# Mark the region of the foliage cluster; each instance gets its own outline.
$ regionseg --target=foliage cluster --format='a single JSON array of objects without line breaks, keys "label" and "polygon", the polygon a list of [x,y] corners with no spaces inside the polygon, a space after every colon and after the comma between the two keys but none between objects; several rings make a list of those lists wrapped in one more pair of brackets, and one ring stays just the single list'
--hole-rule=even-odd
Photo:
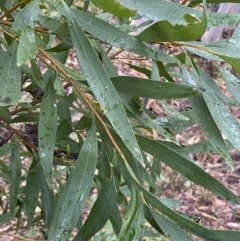
[{"label": "foliage cluster", "polygon": [[[206,240],[219,241],[238,241],[240,234],[236,231],[208,229],[186,214],[175,211],[176,200],[159,197],[160,188],[161,162],[185,176],[190,181],[203,187],[222,198],[233,203],[240,204],[240,198],[192,161],[189,153],[219,153],[233,169],[233,164],[229,151],[234,148],[240,150],[240,124],[226,106],[240,107],[240,94],[239,78],[234,73],[240,72],[240,28],[238,27],[232,37],[215,43],[208,44],[198,41],[208,27],[235,24],[240,23],[240,16],[236,14],[212,13],[206,12],[206,3],[195,0],[191,0],[188,5],[162,0],[110,0],[78,1],[68,0],[62,1],[32,0],[2,0],[0,4],[1,13],[0,22],[0,126],[5,132],[0,141],[0,178],[9,185],[9,191],[2,187],[0,224],[4,224],[16,217],[20,220],[23,212],[26,217],[28,228],[41,219],[45,221],[47,241],[69,240],[73,234],[73,229],[76,235],[73,240],[88,240],[93,237],[97,240],[164,240],[185,241],[192,240],[187,233],[191,233]],[[151,59],[152,69],[145,69],[132,65],[128,67],[144,73],[149,79],[127,76],[119,76],[110,59],[121,50],[133,53]],[[194,62],[193,54],[216,62],[231,96],[224,95],[213,78],[209,75]],[[199,123],[208,140],[189,146],[180,146],[174,137],[185,128]],[[167,117],[157,116],[146,108],[141,102],[142,97],[158,100],[169,114]],[[131,35],[137,28],[129,24],[129,18],[147,17],[151,25],[137,36]],[[179,112],[167,105],[167,100],[187,98],[193,109]],[[66,64],[71,48],[75,51],[81,68],[78,70],[69,68]],[[171,46],[179,47],[182,51],[180,55],[170,55],[161,50]],[[93,203],[87,219],[82,222],[82,214],[88,199]],[[228,63],[234,71],[230,72],[221,66],[224,62]],[[93,197],[88,196],[93,187],[99,193]],[[153,133],[158,133],[159,139],[155,141]],[[42,211],[36,215],[36,206]],[[217,0],[210,0],[209,3],[222,2]],[[111,47],[114,54],[110,55],[108,51]]]}]

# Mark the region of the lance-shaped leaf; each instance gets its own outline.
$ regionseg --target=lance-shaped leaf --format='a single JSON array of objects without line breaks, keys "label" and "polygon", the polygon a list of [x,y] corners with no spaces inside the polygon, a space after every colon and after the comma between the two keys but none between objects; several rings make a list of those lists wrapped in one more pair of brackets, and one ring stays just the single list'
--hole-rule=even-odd
[{"label": "lance-shaped leaf", "polygon": [[17,201],[18,193],[20,183],[21,175],[21,163],[20,154],[18,148],[18,146],[16,146],[12,148],[10,162],[10,175],[9,179],[10,183],[9,193],[10,199],[10,211],[13,218],[15,211]]},{"label": "lance-shaped leaf", "polygon": [[34,57],[37,52],[37,48],[35,42],[34,27],[36,19],[37,20],[39,8],[39,0],[35,0],[25,6],[17,16],[12,27],[14,31],[18,32],[16,31],[22,30],[17,55],[17,61],[18,65],[22,65],[23,64]]},{"label": "lance-shaped leaf", "polygon": [[176,151],[162,143],[144,137],[138,136],[137,139],[142,150],[143,150],[156,157],[157,158],[161,157],[161,161],[173,169],[177,171],[187,178],[193,182],[202,186],[208,189],[217,195],[229,201],[240,204],[240,198],[233,193],[218,181],[195,164],[181,155]]},{"label": "lance-shaped leaf", "polygon": [[153,207],[160,212],[165,215],[185,229],[193,233],[198,236],[203,238],[207,240],[216,241],[224,241],[229,240],[234,241],[238,241],[240,232],[235,231],[221,230],[210,230],[183,216],[182,216],[169,208],[165,205],[156,197],[148,191],[142,186],[138,184],[144,196],[152,207]]},{"label": "lance-shaped leaf", "polygon": [[49,187],[51,187],[52,169],[53,160],[53,156],[55,144],[57,129],[57,106],[55,97],[55,93],[53,88],[53,84],[51,79],[49,79],[48,83],[45,90],[42,100],[41,109],[39,117],[38,141],[39,145],[39,151],[40,161],[43,168],[43,171]]},{"label": "lance-shaped leaf", "polygon": [[[84,30],[91,34],[102,41],[109,43],[109,44],[119,48],[125,49],[131,52],[154,59],[161,61],[164,61],[170,63],[174,63],[178,62],[176,59],[168,55],[159,49],[154,47],[150,44],[148,44],[126,33],[106,22],[96,17],[78,10],[72,9],[72,11]],[[59,6],[58,9],[60,12],[64,14],[63,8]],[[47,25],[51,29],[56,30],[56,28],[51,25]]]},{"label": "lance-shaped leaf", "polygon": [[119,1],[113,0],[94,0],[93,2],[100,8],[107,12],[111,13],[114,15],[119,16],[117,17],[128,18],[133,17],[136,13],[137,12],[133,9],[130,9],[121,4]]},{"label": "lance-shaped leaf", "polygon": [[97,199],[92,208],[88,217],[81,228],[79,232],[74,239],[74,240],[78,240],[87,241],[91,239],[91,237],[103,228],[104,225],[110,216],[115,205],[116,200],[117,198],[117,194],[115,188],[114,180],[104,179],[102,183],[102,185],[101,190]]},{"label": "lance-shaped leaf", "polygon": [[68,20],[70,31],[72,37],[72,41],[76,51],[78,59],[85,74],[89,85],[97,100],[100,104],[105,112],[105,113],[116,132],[117,132],[125,144],[134,156],[141,162],[143,162],[141,153],[138,146],[137,142],[130,125],[125,111],[122,104],[117,92],[112,83],[109,77],[104,70],[100,61],[96,53],[92,47],[89,41],[81,27],[81,23],[78,19],[74,12],[64,3],[65,13]]},{"label": "lance-shaped leaf", "polygon": [[205,31],[207,26],[207,22],[206,18],[205,13],[203,13],[203,17],[204,18],[200,19],[194,15],[189,14],[185,14],[183,17],[187,23],[187,25],[173,25],[169,22],[166,20],[161,21],[154,24],[147,28],[136,37],[147,42],[160,42],[183,41],[191,41],[198,40],[203,35]]},{"label": "lance-shaped leaf", "polygon": [[34,32],[27,29],[28,30],[22,30],[21,34],[20,41],[18,48],[17,55],[17,65],[20,66],[25,63],[29,60],[33,58],[36,54],[37,53],[37,49],[34,38]]},{"label": "lance-shaped leaf", "polygon": [[36,160],[33,160],[33,162],[28,172],[26,187],[25,192],[25,207],[27,219],[27,223],[28,229],[31,227],[34,219],[35,211],[38,201],[38,197],[40,189],[38,181],[36,181],[37,179],[37,174],[36,172],[31,170],[32,169],[36,166]]},{"label": "lance-shaped leaf", "polygon": [[[43,207],[43,211],[45,215],[47,227],[48,230],[50,226],[50,225],[53,215],[55,207],[55,202],[53,190],[50,189],[46,181],[42,168],[41,169],[37,171],[37,174],[38,184],[41,189],[41,199]],[[38,158],[40,157],[36,157],[34,158]]]},{"label": "lance-shaped leaf", "polygon": [[193,86],[189,85],[174,83],[165,82],[145,79],[140,78],[136,77],[124,76],[121,76],[117,77],[111,78],[112,82],[117,90],[119,92],[123,94],[128,94],[134,96],[144,97],[149,98],[161,100],[170,99],[186,98],[186,96],[191,96],[198,95],[199,91],[194,90]]},{"label": "lance-shaped leaf", "polygon": [[226,82],[227,87],[232,97],[235,101],[238,107],[240,107],[240,95],[239,97],[240,89],[240,80],[237,78],[235,76],[225,69],[221,67],[219,67],[221,73],[225,82]]},{"label": "lance-shaped leaf", "polygon": [[76,225],[84,207],[88,197],[92,184],[92,182],[97,162],[98,151],[97,144],[96,128],[94,122],[93,122],[92,126],[82,147],[77,160],[75,168],[71,172],[63,189],[56,205],[52,221],[50,227],[48,236],[48,240],[55,241],[60,241],[69,240],[69,237],[73,229]]},{"label": "lance-shaped leaf", "polygon": [[128,209],[125,217],[125,221],[123,223],[118,239],[118,241],[131,240],[142,240],[143,235],[144,217],[144,213],[143,206],[140,199],[139,198],[139,194],[136,186],[132,186],[132,194],[129,208]]},{"label": "lance-shaped leaf", "polygon": [[[214,4],[221,3],[230,3],[228,2],[235,3],[233,2],[238,3],[239,3],[239,0],[230,0],[232,1],[226,0],[209,0],[206,2],[211,3],[216,3]],[[190,1],[188,5],[193,7],[197,5],[198,4],[202,3],[202,0],[190,0]]]},{"label": "lance-shaped leaf", "polygon": [[14,40],[8,49],[8,50],[5,54],[0,64],[0,87],[1,85],[0,92],[0,105],[3,106],[13,105],[17,105],[20,97],[21,85],[21,71],[19,67],[18,68],[16,60],[17,58],[17,44]]},{"label": "lance-shaped leaf", "polygon": [[232,159],[228,151],[228,149],[217,126],[213,118],[212,117],[210,112],[202,96],[198,96],[198,97],[189,98],[190,103],[194,110],[196,117],[208,139],[214,148],[225,158],[229,165],[233,168]]},{"label": "lance-shaped leaf", "polygon": [[149,208],[150,212],[151,212],[152,216],[155,220],[164,233],[167,237],[171,238],[172,241],[192,241],[192,240],[180,227],[175,224],[170,220],[162,215],[153,210]]},{"label": "lance-shaped leaf", "polygon": [[[233,146],[240,150],[240,125],[238,121],[219,99],[211,89],[206,90],[208,91],[203,92],[203,95],[205,102],[209,109],[214,120],[218,127],[226,137],[227,140],[230,141]],[[203,84],[203,87],[207,88],[206,84],[205,87]]]}]

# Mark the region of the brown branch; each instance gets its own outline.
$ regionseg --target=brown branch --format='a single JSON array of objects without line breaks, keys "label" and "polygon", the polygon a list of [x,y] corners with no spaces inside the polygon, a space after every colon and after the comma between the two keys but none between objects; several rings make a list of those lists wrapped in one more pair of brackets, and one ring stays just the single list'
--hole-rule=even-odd
[{"label": "brown branch", "polygon": [[30,0],[23,0],[23,1],[16,5],[10,9],[4,14],[0,17],[0,19],[2,19],[15,10],[22,5],[29,1]]}]

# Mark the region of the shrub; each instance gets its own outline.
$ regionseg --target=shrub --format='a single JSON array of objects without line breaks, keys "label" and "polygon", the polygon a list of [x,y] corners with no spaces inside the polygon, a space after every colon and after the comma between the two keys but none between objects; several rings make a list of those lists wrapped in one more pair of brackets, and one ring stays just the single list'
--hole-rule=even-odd
[{"label": "shrub", "polygon": [[[29,229],[37,221],[44,220],[47,240],[68,240],[76,235],[72,240],[88,240],[95,236],[104,240],[140,240],[144,238],[167,238],[171,240],[191,240],[187,233],[193,234],[207,240],[239,240],[239,232],[224,230],[212,230],[203,226],[191,217],[176,211],[173,206],[174,200],[159,197],[160,188],[161,162],[185,176],[190,181],[203,187],[222,198],[240,205],[240,198],[196,164],[190,157],[190,153],[218,152],[233,169],[229,149],[240,149],[240,124],[226,106],[240,106],[238,72],[240,68],[239,44],[240,28],[238,27],[232,37],[212,44],[202,43],[198,41],[209,26],[236,24],[240,22],[240,15],[207,13],[204,8],[195,8],[201,1],[191,1],[188,6],[162,0],[154,1],[109,0],[77,1],[74,5],[72,0],[62,1],[1,1],[0,36],[1,43],[0,56],[0,121],[3,131],[0,150],[1,157],[0,168],[1,179],[9,186],[9,192],[3,188],[2,197],[0,223],[5,223],[16,217],[20,220],[24,212]],[[128,64],[129,67],[145,74],[148,78],[119,75],[111,60],[115,56],[123,50],[150,59],[152,64],[151,70]],[[158,116],[146,108],[142,103],[142,98],[156,99],[164,106],[168,106],[166,101],[174,99],[187,99],[193,109],[178,111],[166,107],[167,116]],[[175,135],[194,123],[199,124],[207,139],[191,146],[182,146],[176,143]],[[214,61],[231,95],[224,95],[214,80],[194,60],[195,55]],[[129,24],[129,18],[134,18],[145,15],[152,23],[135,38],[131,33],[137,29]],[[73,50],[76,54],[81,68],[72,70],[66,63],[69,55]],[[173,54],[167,49],[173,46],[181,50],[181,54]],[[232,67],[232,73],[221,66],[224,61]],[[88,201],[90,212],[83,218],[83,214]],[[89,198],[91,190],[96,193]],[[40,208],[40,212],[36,213],[36,207]]]}]

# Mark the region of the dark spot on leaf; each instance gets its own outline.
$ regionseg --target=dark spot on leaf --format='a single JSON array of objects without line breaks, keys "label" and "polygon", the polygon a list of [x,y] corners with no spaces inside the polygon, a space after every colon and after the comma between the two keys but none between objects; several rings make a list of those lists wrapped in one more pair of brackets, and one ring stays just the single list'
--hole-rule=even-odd
[{"label": "dark spot on leaf", "polygon": [[5,97],[4,101],[7,105],[8,104],[11,102],[11,98],[7,97]]}]

